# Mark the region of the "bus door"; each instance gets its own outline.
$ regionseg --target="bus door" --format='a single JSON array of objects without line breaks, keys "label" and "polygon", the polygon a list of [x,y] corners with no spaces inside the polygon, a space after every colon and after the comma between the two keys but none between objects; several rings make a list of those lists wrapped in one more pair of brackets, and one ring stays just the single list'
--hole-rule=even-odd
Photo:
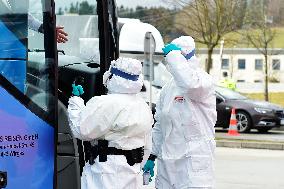
[{"label": "bus door", "polygon": [[[56,51],[54,5],[53,0],[0,0],[0,188],[15,189],[21,188],[34,189],[50,189],[55,188],[55,171],[57,116],[57,55]],[[29,62],[30,56],[38,56],[32,52],[36,50],[42,52],[43,56],[36,62]],[[34,32],[40,32],[41,36],[36,41],[36,43],[29,43],[30,39],[35,38]]]}]

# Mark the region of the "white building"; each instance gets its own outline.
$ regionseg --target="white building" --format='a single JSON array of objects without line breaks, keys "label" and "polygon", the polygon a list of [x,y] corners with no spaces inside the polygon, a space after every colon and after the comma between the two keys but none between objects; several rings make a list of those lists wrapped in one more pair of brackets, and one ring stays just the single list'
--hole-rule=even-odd
[{"label": "white building", "polygon": [[[250,49],[242,48],[232,48],[230,49],[223,49],[222,61],[221,63],[220,53],[220,49],[215,49],[212,56],[213,62],[212,68],[210,73],[214,78],[217,81],[222,78],[222,73],[226,71],[230,77],[239,83],[263,83],[265,74],[265,64],[264,55],[262,54],[256,49],[248,48]],[[278,82],[284,84],[284,49],[273,49],[269,50],[268,63],[268,74],[270,82]],[[205,68],[205,63],[207,60],[207,49],[197,49],[197,55],[199,59]]]}]

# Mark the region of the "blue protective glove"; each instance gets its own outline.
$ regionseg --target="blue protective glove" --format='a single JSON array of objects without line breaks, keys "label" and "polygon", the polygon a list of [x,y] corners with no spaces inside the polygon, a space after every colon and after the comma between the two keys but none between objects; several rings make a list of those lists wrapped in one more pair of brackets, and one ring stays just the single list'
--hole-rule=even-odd
[{"label": "blue protective glove", "polygon": [[181,48],[174,44],[171,43],[166,45],[164,46],[166,47],[162,48],[164,55],[167,55],[170,51],[175,50],[181,50]]},{"label": "blue protective glove", "polygon": [[83,87],[80,85],[75,85],[73,82],[72,87],[73,88],[72,93],[73,95],[78,96],[82,95],[84,92]]},{"label": "blue protective glove", "polygon": [[153,181],[152,180],[153,175],[154,177],[154,167],[155,165],[154,161],[150,160],[147,160],[147,161],[143,168],[142,167],[143,172],[150,172],[150,176],[152,177],[149,178],[149,182]]}]

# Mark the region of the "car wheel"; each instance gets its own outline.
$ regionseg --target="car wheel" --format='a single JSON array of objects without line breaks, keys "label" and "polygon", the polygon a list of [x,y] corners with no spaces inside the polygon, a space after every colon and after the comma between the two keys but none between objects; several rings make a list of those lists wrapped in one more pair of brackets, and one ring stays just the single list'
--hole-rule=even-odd
[{"label": "car wheel", "polygon": [[261,128],[257,129],[259,133],[266,133],[271,129],[269,128]]},{"label": "car wheel", "polygon": [[236,113],[237,125],[238,131],[241,133],[250,132],[251,126],[252,126],[252,122],[249,114],[245,112],[241,111],[239,111]]}]

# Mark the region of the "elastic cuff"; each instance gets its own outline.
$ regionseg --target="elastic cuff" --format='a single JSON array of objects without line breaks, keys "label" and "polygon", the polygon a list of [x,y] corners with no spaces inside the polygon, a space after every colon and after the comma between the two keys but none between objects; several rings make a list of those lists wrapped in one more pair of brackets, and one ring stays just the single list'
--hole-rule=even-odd
[{"label": "elastic cuff", "polygon": [[150,154],[149,158],[147,159],[149,160],[156,161],[154,160],[158,157],[156,155]]}]

